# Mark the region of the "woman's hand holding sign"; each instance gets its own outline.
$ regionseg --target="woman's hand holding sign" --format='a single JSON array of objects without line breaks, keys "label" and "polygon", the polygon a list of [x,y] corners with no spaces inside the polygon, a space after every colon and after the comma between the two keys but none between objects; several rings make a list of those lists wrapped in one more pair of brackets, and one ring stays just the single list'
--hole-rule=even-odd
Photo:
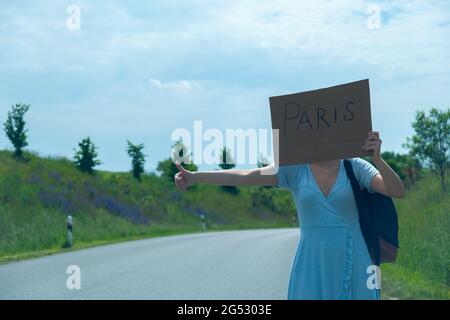
[{"label": "woman's hand holding sign", "polygon": [[373,151],[372,158],[373,156],[374,161],[376,161],[380,160],[381,156],[381,147],[382,141],[379,136],[379,132],[377,131],[373,131],[369,132],[368,137],[365,141],[365,143],[363,147],[362,146],[362,150],[367,151]]},{"label": "woman's hand holding sign", "polygon": [[371,184],[370,186],[373,191],[383,194],[387,196],[398,198],[403,198],[405,194],[404,188],[401,180],[393,169],[382,159],[381,154],[381,147],[382,141],[379,136],[379,132],[375,131],[370,131],[362,149],[362,150],[367,151],[371,151],[374,153],[372,155],[373,161],[380,173],[372,178]]}]

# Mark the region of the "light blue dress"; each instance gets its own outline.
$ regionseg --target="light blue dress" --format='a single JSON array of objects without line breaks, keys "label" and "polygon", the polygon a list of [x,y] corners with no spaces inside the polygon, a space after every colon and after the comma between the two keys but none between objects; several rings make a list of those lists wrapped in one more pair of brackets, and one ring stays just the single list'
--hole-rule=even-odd
[{"label": "light blue dress", "polygon": [[[294,197],[300,226],[300,238],[294,259],[289,283],[288,300],[307,299],[380,299],[380,293],[378,289],[372,289],[367,284],[368,277],[373,274],[366,269],[372,264],[359,224],[358,213],[351,186],[350,181],[347,177],[343,161],[340,159],[340,165],[336,181],[326,198],[321,191],[308,164],[280,166],[277,174],[279,187],[288,189]],[[373,176],[379,173],[377,169],[368,162],[360,158],[351,158],[353,169],[361,187],[366,187],[371,193],[370,184]]]}]

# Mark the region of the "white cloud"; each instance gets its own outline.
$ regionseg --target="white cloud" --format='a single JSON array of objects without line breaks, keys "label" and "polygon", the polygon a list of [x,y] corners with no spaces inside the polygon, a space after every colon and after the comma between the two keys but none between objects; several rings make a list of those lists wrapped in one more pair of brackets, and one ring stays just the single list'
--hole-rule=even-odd
[{"label": "white cloud", "polygon": [[371,2],[358,0],[314,1],[283,0],[279,1],[259,1],[234,2],[214,14],[213,22],[206,30],[219,34],[224,38],[232,38],[236,47],[255,46],[272,51],[274,55],[278,56],[281,63],[291,60],[313,59],[331,64],[341,64],[354,65],[367,64],[375,66],[387,75],[392,76],[397,74],[408,75],[431,75],[450,72],[450,43],[448,35],[450,34],[450,9],[445,3],[436,1],[415,1],[377,2],[382,11],[382,22],[380,30],[368,30],[366,24],[368,16],[366,11]]},{"label": "white cloud", "polygon": [[162,90],[166,90],[173,91],[181,93],[196,91],[200,91],[203,89],[201,84],[199,82],[195,81],[181,80],[175,81],[171,81],[163,82],[157,79],[150,79],[149,82],[151,87]]},{"label": "white cloud", "polygon": [[368,30],[366,26],[367,18],[366,10],[373,2],[360,0],[313,1],[288,0],[272,1],[266,0],[251,0],[239,2],[194,1],[190,11],[199,13],[193,16],[187,12],[184,20],[182,13],[175,2],[168,3],[167,17],[163,14],[146,16],[136,14],[137,9],[131,10],[132,6],[109,1],[96,4],[81,1],[82,29],[76,34],[65,29],[66,14],[64,6],[47,3],[36,8],[31,5],[26,8],[14,8],[5,11],[0,27],[2,33],[1,46],[9,49],[8,59],[4,59],[0,64],[41,68],[52,66],[60,68],[88,67],[94,65],[113,66],[128,59],[146,57],[137,68],[147,67],[159,70],[172,66],[174,61],[192,59],[206,51],[237,54],[246,49],[262,50],[271,57],[274,64],[304,65],[314,63],[329,65],[345,65],[350,67],[364,65],[376,66],[386,77],[410,75],[417,76],[435,75],[450,72],[450,43],[449,4],[437,1],[378,1],[382,14],[381,30]]}]

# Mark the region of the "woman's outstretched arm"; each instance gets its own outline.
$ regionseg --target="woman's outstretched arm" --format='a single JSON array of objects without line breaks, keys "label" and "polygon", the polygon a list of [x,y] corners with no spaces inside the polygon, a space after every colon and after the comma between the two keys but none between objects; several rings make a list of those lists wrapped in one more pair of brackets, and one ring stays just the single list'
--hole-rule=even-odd
[{"label": "woman's outstretched arm", "polygon": [[246,170],[231,169],[227,170],[205,171],[192,172],[185,169],[182,165],[177,162],[176,165],[179,171],[174,178],[176,186],[183,191],[193,184],[196,183],[203,183],[227,186],[248,186],[252,185],[259,186],[275,186],[278,182],[274,167],[270,166]]}]

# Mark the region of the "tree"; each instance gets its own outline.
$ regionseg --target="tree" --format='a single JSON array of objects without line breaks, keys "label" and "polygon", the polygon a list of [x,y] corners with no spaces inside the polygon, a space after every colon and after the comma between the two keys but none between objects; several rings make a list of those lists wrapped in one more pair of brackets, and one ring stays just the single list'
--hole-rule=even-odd
[{"label": "tree", "polygon": [[12,106],[10,111],[8,113],[7,119],[4,125],[4,130],[7,136],[13,145],[15,149],[15,153],[14,153],[17,158],[22,158],[23,148],[28,145],[27,140],[27,136],[26,132],[29,131],[25,129],[25,122],[24,117],[25,113],[29,110],[30,105],[19,103]]},{"label": "tree", "polygon": [[[232,157],[230,149],[226,147],[224,147],[221,151],[221,155],[220,159],[219,166],[222,170],[228,170],[236,167],[236,165]],[[237,194],[239,192],[237,187],[235,186],[222,186],[222,189],[228,192],[233,194]]]},{"label": "tree", "polygon": [[262,154],[260,154],[257,164],[258,169],[259,168],[262,168],[268,166],[270,164],[269,159]]},{"label": "tree", "polygon": [[97,148],[91,140],[89,136],[81,141],[78,145],[79,145],[79,150],[73,150],[76,152],[74,156],[74,160],[75,166],[84,172],[91,174],[94,172],[93,168],[102,163],[97,158],[98,154],[97,153]]},{"label": "tree", "polygon": [[[259,168],[263,168],[270,165],[269,159],[262,154],[260,154],[257,164],[258,169]],[[273,187],[271,186],[263,186],[261,187],[257,189],[269,189]]]},{"label": "tree", "polygon": [[224,147],[221,151],[221,159],[220,157],[219,167],[224,170],[232,169],[232,168],[236,167],[236,166],[232,157],[230,149],[226,147]]},{"label": "tree", "polygon": [[382,152],[382,157],[389,165],[399,176],[403,180],[409,183],[414,183],[416,180],[419,173],[421,169],[421,165],[419,160],[415,157],[408,154],[401,154],[388,151]]},{"label": "tree", "polygon": [[183,142],[180,138],[172,147],[172,153],[171,158],[164,159],[158,163],[156,170],[161,173],[161,175],[167,179],[172,182],[174,181],[174,175],[179,172],[175,164],[175,160],[179,160],[180,164],[182,164],[185,169],[191,171],[197,171],[198,167],[191,161],[191,155],[187,147],[186,147]]},{"label": "tree", "polygon": [[132,169],[131,171],[134,177],[135,178],[139,181],[141,181],[141,174],[144,173],[144,169],[145,159],[146,156],[142,151],[144,147],[144,144],[140,144],[136,145],[127,140],[127,151],[128,155],[132,158]]},{"label": "tree", "polygon": [[428,115],[423,111],[417,111],[415,120],[412,125],[416,133],[411,138],[407,138],[407,142],[403,145],[409,149],[411,155],[418,158],[432,169],[438,176],[440,180],[442,188],[446,190],[446,175],[449,167],[450,147],[450,108],[445,111],[441,111],[432,107]]}]

